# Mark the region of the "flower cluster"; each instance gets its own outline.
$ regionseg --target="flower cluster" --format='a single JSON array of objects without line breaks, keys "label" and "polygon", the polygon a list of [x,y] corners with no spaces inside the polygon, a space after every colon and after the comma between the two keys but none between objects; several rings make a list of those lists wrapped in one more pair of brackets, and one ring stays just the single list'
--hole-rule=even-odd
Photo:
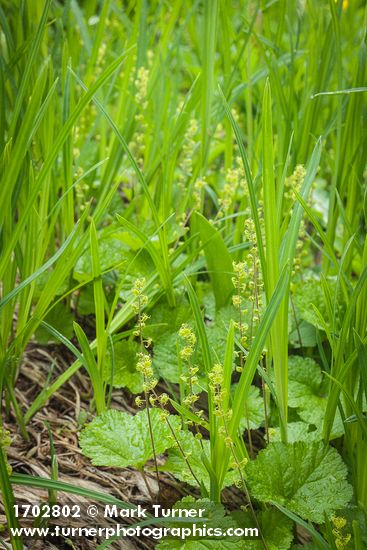
[{"label": "flower cluster", "polygon": [[135,313],[140,313],[141,309],[147,305],[148,301],[148,297],[142,293],[146,285],[146,278],[140,278],[135,280],[132,290],[132,294],[135,298],[135,299],[132,305],[133,309],[134,309]]},{"label": "flower cluster", "polygon": [[149,70],[142,66],[137,70],[137,76],[135,80],[136,91],[135,98],[136,103],[144,110],[146,109],[148,105],[147,101],[149,76]]},{"label": "flower cluster", "polygon": [[194,352],[196,341],[196,337],[193,331],[187,324],[183,324],[179,330],[179,336],[184,343],[183,347],[181,347],[179,354],[182,361],[186,363],[186,372],[180,376],[180,380],[187,386],[189,390],[183,400],[183,404],[188,407],[192,406],[198,400],[199,396],[193,392],[193,387],[197,384],[198,380],[197,374],[199,370],[198,367],[191,364],[191,358]]},{"label": "flower cluster", "polygon": [[211,371],[208,376],[209,380],[209,386],[212,392],[213,396],[213,400],[215,407],[214,414],[219,417],[228,422],[231,418],[232,414],[231,408],[224,412],[223,407],[223,403],[227,396],[227,391],[223,388],[224,376],[223,366],[219,363],[215,363],[213,366]]},{"label": "flower cluster", "polygon": [[[145,277],[135,280],[132,290],[132,295],[135,297],[132,305],[133,309],[138,316],[138,320],[136,330],[134,331],[134,335],[140,338],[141,350],[138,355],[138,359],[136,367],[137,371],[141,373],[144,378],[143,389],[146,394],[154,389],[158,382],[158,381],[155,377],[152,365],[152,360],[150,354],[146,352],[144,348],[149,347],[151,343],[151,339],[143,340],[143,331],[149,318],[149,316],[141,310],[148,304],[148,297],[143,292],[146,285]],[[136,401],[137,406],[142,406],[143,402],[141,398],[137,398]]]},{"label": "flower cluster", "polygon": [[[286,201],[293,203],[296,201],[296,193],[294,192],[300,193],[306,174],[306,168],[302,165],[297,165],[294,170],[291,176],[287,177],[285,181],[284,197]],[[306,256],[308,255],[307,248],[305,245],[305,241],[307,237],[303,220],[302,219],[301,223],[296,246],[296,251],[293,266],[292,274],[293,276],[300,272]],[[308,199],[309,205],[312,201],[312,193]],[[289,206],[287,206],[287,210],[289,211]]]},{"label": "flower cluster", "polygon": [[231,464],[229,465],[231,469],[243,471],[246,466],[248,462],[248,460],[245,456],[242,460],[235,460],[229,463]]},{"label": "flower cluster", "polygon": [[307,234],[305,229],[305,225],[303,220],[301,220],[298,238],[296,245],[296,251],[294,259],[292,274],[293,276],[300,272],[302,267],[303,261],[308,255],[307,247],[305,245],[305,241],[307,238]]},{"label": "flower cluster", "polygon": [[103,41],[99,47],[95,66],[95,71],[94,71],[96,76],[99,76],[102,72],[103,67],[107,49],[107,43]]},{"label": "flower cluster", "polygon": [[233,304],[238,310],[242,306],[243,300],[243,295],[247,289],[247,281],[246,262],[242,261],[243,262],[233,262],[232,264],[234,275],[232,278],[232,282],[237,292],[232,298]]},{"label": "flower cluster", "polygon": [[130,143],[129,146],[138,163],[139,167],[142,168],[144,163],[145,143],[148,127],[145,114],[144,113],[148,106],[148,95],[149,69],[142,66],[138,69],[136,78],[134,82],[136,88],[135,101],[140,111],[135,116],[135,120],[137,124],[136,130],[134,134],[133,139]]},{"label": "flower cluster", "polygon": [[138,355],[138,361],[136,367],[137,371],[141,373],[144,377],[143,389],[145,393],[146,392],[152,391],[156,386],[159,381],[155,378],[152,366],[152,361],[151,357],[148,353],[144,352],[140,352]]},{"label": "flower cluster", "polygon": [[226,446],[234,453],[232,438],[229,433],[227,423],[231,420],[232,414],[232,409],[224,409],[223,404],[227,397],[227,391],[223,388],[224,378],[223,366],[219,363],[215,363],[209,375],[209,387],[211,391],[214,405],[214,414],[218,417],[220,425],[219,424],[218,432],[223,439]]},{"label": "flower cluster", "polygon": [[82,168],[80,167],[79,167],[76,174],[77,178],[77,180],[79,180],[75,185],[75,194],[78,205],[81,210],[85,210],[85,203],[87,202],[87,198],[88,192],[90,188],[89,186],[82,178],[84,172]]},{"label": "flower cluster", "polygon": [[248,339],[247,335],[249,327],[247,323],[244,323],[243,318],[247,318],[248,308],[243,308],[244,303],[249,296],[247,275],[246,262],[242,261],[243,262],[233,262],[232,266],[234,274],[232,281],[236,291],[232,298],[232,302],[234,306],[239,312],[239,321],[236,326],[240,333],[240,341],[243,346],[246,346]]},{"label": "flower cluster", "polygon": [[181,339],[185,341],[185,345],[180,351],[180,357],[184,360],[188,360],[192,355],[194,351],[194,347],[196,343],[196,336],[192,330],[187,324],[183,324],[180,328],[178,333]]},{"label": "flower cluster", "polygon": [[285,199],[294,201],[296,197],[294,192],[300,193],[302,186],[306,173],[305,167],[300,164],[295,167],[294,172],[290,176],[285,179],[284,190],[284,195]]},{"label": "flower cluster", "polygon": [[183,188],[187,182],[191,178],[192,174],[192,169],[193,163],[192,161],[196,145],[195,136],[198,130],[198,124],[196,119],[192,118],[189,122],[187,129],[184,136],[182,151],[182,160],[180,161],[179,168],[180,172],[178,180],[178,185]]},{"label": "flower cluster", "polygon": [[199,210],[202,208],[203,202],[203,191],[205,187],[207,184],[205,177],[204,177],[197,179],[194,184],[194,190],[193,194],[194,202],[194,206],[193,204],[194,209]]},{"label": "flower cluster", "polygon": [[135,280],[132,290],[132,293],[135,299],[132,304],[133,311],[138,315],[138,320],[136,329],[134,332],[134,336],[140,337],[141,344],[148,348],[151,344],[151,338],[144,340],[143,337],[143,332],[146,326],[146,322],[149,318],[149,316],[141,310],[148,304],[148,298],[143,292],[146,285],[146,281],[144,277],[139,279]]},{"label": "flower cluster", "polygon": [[138,319],[136,330],[134,331],[134,335],[140,337],[141,343],[146,345],[146,347],[149,347],[151,343],[151,339],[143,340],[143,331],[146,325],[146,321],[150,318],[146,313],[142,311],[148,302],[148,297],[143,292],[146,285],[146,281],[145,278],[140,278],[135,280],[132,290],[132,295],[134,296],[134,300],[132,304],[132,308],[137,315]]},{"label": "flower cluster", "polygon": [[255,324],[259,321],[260,309],[262,302],[262,295],[263,283],[261,271],[261,266],[256,239],[255,225],[252,219],[248,218],[245,222],[245,226],[244,233],[247,241],[251,243],[251,247],[246,257],[246,264],[248,276],[249,301],[253,303],[252,315],[252,319]]},{"label": "flower cluster", "polygon": [[217,214],[217,218],[221,218],[229,213],[230,210],[234,203],[234,199],[238,188],[242,189],[246,188],[246,183],[244,171],[242,164],[241,159],[237,159],[237,163],[238,167],[234,168],[229,168],[227,171],[223,188],[221,192],[218,200],[219,206],[219,210]]},{"label": "flower cluster", "polygon": [[335,538],[334,542],[337,550],[343,550],[347,548],[349,543],[351,539],[351,533],[343,534],[343,530],[346,526],[347,522],[344,517],[338,517],[332,516],[331,520],[334,526],[332,532]]},{"label": "flower cluster", "polygon": [[[239,323],[237,323],[237,328],[240,332],[240,339],[241,343],[244,347],[249,345],[254,336],[254,331],[260,320],[260,315],[262,304],[262,300],[263,282],[261,272],[261,268],[256,241],[256,235],[254,223],[252,219],[248,217],[245,222],[244,234],[251,247],[244,260],[240,262],[233,262],[233,270],[234,274],[232,281],[236,291],[232,298],[233,305],[239,310]],[[249,318],[250,325],[244,322],[244,318]],[[244,308],[246,304],[250,307]]]}]

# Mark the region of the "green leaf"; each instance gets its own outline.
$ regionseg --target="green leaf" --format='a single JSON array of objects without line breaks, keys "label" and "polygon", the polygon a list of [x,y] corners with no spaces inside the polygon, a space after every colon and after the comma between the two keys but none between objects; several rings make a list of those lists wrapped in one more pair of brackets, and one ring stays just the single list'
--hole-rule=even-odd
[{"label": "green leaf", "polygon": [[244,416],[240,422],[240,430],[244,431],[249,428],[253,430],[260,428],[264,422],[264,402],[260,392],[260,389],[252,385],[249,390],[244,413]]},{"label": "green leaf", "polygon": [[160,542],[156,549],[163,550],[212,550],[248,550],[247,541],[235,539],[236,540],[225,540],[216,538],[218,539],[201,539],[185,540],[185,541],[174,539],[170,539]]},{"label": "green leaf", "polygon": [[[228,330],[231,320],[238,322],[240,318],[239,311],[233,305],[229,305],[220,309],[216,311],[214,318],[214,326],[223,331],[223,334],[228,332]],[[249,324],[251,320],[251,306],[250,302],[244,302],[244,307],[249,309],[249,313],[245,314],[243,311],[241,314],[242,323],[246,323]]]},{"label": "green leaf", "polygon": [[[293,540],[292,523],[288,518],[275,509],[270,509],[257,514],[258,522],[263,536],[266,542],[268,550],[288,550]],[[250,512],[236,511],[231,514],[242,529],[254,527],[254,518]],[[246,550],[264,550],[264,544],[260,538],[256,540],[246,539]]]},{"label": "green leaf", "polygon": [[327,312],[325,307],[322,287],[319,281],[311,279],[297,286],[297,289],[294,295],[294,302],[301,319],[322,330],[325,328],[321,325],[319,319],[312,306],[314,304],[326,319]]},{"label": "green leaf", "polygon": [[[16,502],[14,496],[13,489],[10,481],[7,458],[2,444],[0,447],[0,490],[2,494],[2,502],[6,516],[8,527],[13,528],[18,528],[19,526],[18,519],[15,513],[14,507]],[[23,550],[22,538],[17,535],[11,537],[12,547],[15,550]]]},{"label": "green leaf", "polygon": [[172,399],[170,399],[171,404],[174,408],[181,416],[182,420],[188,420],[197,425],[197,426],[201,426],[205,428],[205,429],[209,431],[209,424],[207,421],[200,417],[190,409],[183,405],[177,402]]},{"label": "green leaf", "polygon": [[[323,331],[324,328],[320,321],[319,315],[317,315],[313,306],[316,306],[317,310],[321,313],[322,317],[326,320],[328,325],[330,321],[329,317],[322,284],[319,279],[309,279],[298,284],[294,293],[294,303],[297,311],[301,319]],[[326,280],[333,298],[336,290],[336,281],[330,278]]]},{"label": "green leaf", "polygon": [[99,254],[99,246],[96,228],[93,217],[90,224],[90,247],[92,264],[93,286],[95,310],[95,322],[97,346],[98,369],[100,372],[103,368],[107,339],[107,333],[105,329],[105,295],[103,290],[102,275]]},{"label": "green leaf", "polygon": [[[172,312],[172,322],[163,334],[155,341],[153,355],[153,365],[159,374],[163,379],[172,383],[178,383],[180,375],[179,365],[177,355],[177,345],[179,342],[177,331],[174,327],[186,312],[186,307],[181,314]],[[224,358],[224,353],[228,328],[225,315],[228,309],[232,310],[232,308],[223,308],[217,312],[214,323],[205,326],[205,332],[209,346],[216,361],[222,362]],[[197,345],[196,353],[194,357],[194,361],[200,368],[198,375],[200,379],[200,385],[205,388],[207,384],[204,375],[204,363],[201,344],[200,340]],[[155,320],[159,320],[155,316],[153,310],[152,317]],[[150,332],[149,325],[146,330],[149,335]]]},{"label": "green leaf", "polygon": [[80,289],[80,293],[79,298],[77,304],[77,308],[78,314],[83,315],[89,315],[95,313],[95,308],[94,299],[93,286],[91,285],[87,285]]},{"label": "green leaf", "polygon": [[214,319],[216,315],[215,297],[210,283],[202,281],[197,281],[196,288],[196,292],[200,303],[202,304],[206,318],[210,319]]},{"label": "green leaf", "polygon": [[[114,346],[114,361],[113,386],[118,388],[127,387],[133,394],[141,393],[143,390],[143,375],[136,370],[137,357],[140,347],[136,342],[129,340],[125,340],[116,343]],[[105,382],[110,384],[111,380],[111,370],[112,366],[110,353],[108,350],[105,365],[104,363],[103,377]]]},{"label": "green leaf", "polygon": [[289,359],[289,378],[292,383],[292,388],[290,391],[289,405],[292,407],[299,407],[304,403],[303,396],[311,398],[319,392],[323,377],[321,370],[317,363],[312,359],[308,357],[292,356]]},{"label": "green leaf", "polygon": [[[40,274],[36,277],[33,295],[33,299],[41,297],[43,291],[46,285],[50,279],[52,275],[53,271],[48,270],[40,272],[42,270],[39,270]],[[63,295],[67,292],[69,288],[68,279],[66,279],[57,290],[54,295],[58,297]]]},{"label": "green leaf", "polygon": [[153,355],[153,366],[160,377],[169,382],[174,383],[178,383],[179,381],[180,373],[177,356],[177,349],[176,344],[179,336],[175,333],[168,333],[158,339],[154,346]]},{"label": "green leaf", "polygon": [[155,340],[168,333],[175,333],[178,331],[182,324],[187,323],[191,317],[191,309],[185,294],[176,294],[176,305],[174,308],[170,307],[165,296],[155,304],[150,313],[149,323],[145,330],[145,334]]},{"label": "green leaf", "polygon": [[227,331],[228,333],[228,328],[219,324],[215,323],[213,325],[206,328],[207,337],[209,345],[211,349],[213,355],[213,359],[222,363],[224,359]]},{"label": "green leaf", "polygon": [[[325,381],[320,368],[318,364],[310,358],[298,356],[291,356],[289,359],[289,406],[296,408],[299,415],[303,421],[318,428],[318,438],[322,439],[321,428],[325,414],[327,402],[327,382]],[[333,438],[338,437],[344,433],[344,427],[339,413],[337,411],[331,436]]]},{"label": "green leaf", "polygon": [[192,230],[199,233],[203,246],[210,278],[213,286],[216,304],[216,308],[220,308],[228,304],[229,298],[233,292],[232,275],[232,260],[227,248],[220,233],[199,213],[196,211],[192,217]]},{"label": "green leaf", "polygon": [[[44,320],[62,334],[69,340],[74,336],[73,323],[74,318],[73,314],[67,306],[62,303],[57,303],[46,316]],[[40,325],[37,329],[35,334],[36,340],[40,343],[45,344],[51,341],[55,341],[47,330]]]},{"label": "green leaf", "polygon": [[[94,465],[101,466],[120,467],[135,466],[141,469],[147,461],[153,458],[153,452],[147,417],[147,409],[143,410],[134,415],[112,409],[95,418],[82,432],[80,436],[80,443],[83,453],[91,459]],[[161,412],[157,409],[150,410],[153,436],[156,454],[160,454],[173,445],[173,440],[167,423],[161,420]],[[175,431],[179,429],[180,421],[178,416],[172,415],[168,418]]]},{"label": "green leaf", "polygon": [[[203,452],[210,461],[210,444],[209,440],[203,440],[199,441],[190,431],[182,431],[179,436],[179,441],[186,455],[191,468],[197,478],[203,483],[208,491],[210,488],[210,479],[209,474],[203,463],[201,456]],[[161,469],[171,473],[178,479],[191,485],[197,486],[197,482],[191,472],[179,449],[173,446],[168,452],[168,459]],[[224,487],[233,485],[239,479],[239,475],[235,471],[231,470],[226,475],[224,481]]]},{"label": "green leaf", "polygon": [[[171,278],[170,277],[170,268],[167,270],[167,265],[155,244],[154,235],[148,235],[136,225],[118,214],[116,214],[117,219],[121,225],[125,227],[140,239],[146,250],[149,254],[160,277],[163,286],[167,292],[167,296],[172,306],[174,305],[174,296]],[[166,240],[161,230],[158,231],[159,236],[159,240],[162,246],[162,240]],[[164,247],[167,253],[167,246],[165,241]],[[161,252],[164,252],[161,245]]]},{"label": "green leaf", "polygon": [[292,545],[291,550],[319,550],[319,546],[312,542],[305,545]]},{"label": "green leaf", "polygon": [[83,354],[83,363],[88,373],[92,383],[96,404],[97,412],[102,413],[105,409],[105,397],[101,374],[98,368],[96,360],[88,339],[83,329],[78,323],[74,322],[73,324],[75,333]]},{"label": "green leaf", "polygon": [[[318,430],[310,431],[310,425],[301,421],[297,421],[288,423],[288,442],[293,443],[297,441],[310,441],[321,440],[322,434]],[[269,428],[269,438],[271,442],[281,441],[280,429],[278,427],[274,428]]]},{"label": "green leaf", "polygon": [[[196,538],[179,539],[169,538],[160,541],[156,548],[160,550],[169,550],[173,549],[182,550],[206,550],[210,549],[221,550],[246,550],[247,541],[241,540],[236,537],[226,539],[214,538]],[[224,531],[230,528],[236,528],[237,524],[232,517],[226,515],[224,507],[220,504],[215,503],[205,499],[195,500],[191,497],[185,497],[174,505],[173,509],[206,509],[202,516],[206,518],[203,523],[207,528],[220,528]],[[177,526],[182,528],[186,526],[192,528],[192,523],[186,523],[181,521],[180,523],[172,521],[169,525],[171,528]],[[200,529],[200,522],[196,520],[196,526]]]},{"label": "green leaf", "polygon": [[[120,265],[119,266],[121,270],[122,261],[125,265],[129,249],[120,240],[112,235],[103,235],[103,232],[99,232],[98,237],[98,254],[101,272],[107,271],[114,266]],[[78,260],[74,269],[74,278],[81,282],[91,277],[92,273],[92,256],[89,247]]]},{"label": "green leaf", "polygon": [[315,326],[301,319],[297,327],[292,317],[290,317],[290,328],[288,337],[290,345],[295,348],[304,347],[315,347],[317,343],[316,330]]},{"label": "green leaf", "polygon": [[287,517],[291,519],[294,523],[304,529],[307,534],[311,535],[313,541],[316,541],[317,547],[321,550],[330,550],[330,546],[324,538],[311,522],[303,520],[300,516],[291,511],[287,508],[273,501],[272,502],[273,506],[274,506],[283,514]]},{"label": "green leaf", "polygon": [[286,444],[280,443],[270,443],[268,447],[260,452],[255,460],[250,463],[247,468],[247,476],[250,492],[258,501],[278,503],[305,519],[318,523],[324,523],[324,512],[329,517],[337,510],[346,506],[352,496],[352,488],[346,480],[347,469],[336,450],[319,442]]}]

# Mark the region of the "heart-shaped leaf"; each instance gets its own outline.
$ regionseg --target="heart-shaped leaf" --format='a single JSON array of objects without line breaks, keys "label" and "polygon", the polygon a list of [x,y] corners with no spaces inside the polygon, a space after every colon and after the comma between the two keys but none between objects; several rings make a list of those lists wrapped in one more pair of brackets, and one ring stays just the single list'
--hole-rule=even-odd
[{"label": "heart-shaped leaf", "polygon": [[324,523],[324,513],[330,516],[337,510],[344,507],[352,497],[352,489],[346,480],[347,469],[337,451],[321,442],[306,443],[301,440],[293,444],[273,443],[259,453],[256,459],[247,466],[248,483],[252,496],[262,502],[276,502],[305,519],[318,523]]}]

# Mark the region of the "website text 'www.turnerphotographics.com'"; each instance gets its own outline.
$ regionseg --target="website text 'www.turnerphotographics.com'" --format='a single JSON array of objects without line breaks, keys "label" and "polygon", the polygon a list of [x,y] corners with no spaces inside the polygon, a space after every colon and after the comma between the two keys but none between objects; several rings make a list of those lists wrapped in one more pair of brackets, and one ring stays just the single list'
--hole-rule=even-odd
[{"label": "website text 'www.turnerphotographics.com'", "polygon": [[[85,514],[90,518],[102,517],[106,520],[133,518],[138,520],[136,524],[117,523],[105,525],[84,526],[56,525],[32,527],[13,527],[9,530],[12,536],[17,536],[40,539],[48,537],[83,538],[97,537],[101,539],[122,538],[149,538],[155,540],[170,538],[181,539],[237,539],[242,538],[255,539],[259,537],[258,529],[250,527],[246,528],[235,526],[222,527],[216,526],[206,517],[205,508],[197,508],[181,510],[178,518],[178,509],[164,509],[159,505],[155,505],[153,515],[148,514],[146,510],[140,507],[130,510],[121,510],[116,505],[99,507],[95,505],[89,505]],[[77,518],[82,518],[81,509],[78,505],[68,506],[44,506],[16,505],[14,511],[18,518],[38,519],[57,521],[57,518],[70,519],[70,523]],[[170,520],[176,525],[166,525],[169,520],[167,516],[171,516]],[[154,525],[158,521],[165,521],[160,525]],[[184,522],[180,527],[179,522]]]}]

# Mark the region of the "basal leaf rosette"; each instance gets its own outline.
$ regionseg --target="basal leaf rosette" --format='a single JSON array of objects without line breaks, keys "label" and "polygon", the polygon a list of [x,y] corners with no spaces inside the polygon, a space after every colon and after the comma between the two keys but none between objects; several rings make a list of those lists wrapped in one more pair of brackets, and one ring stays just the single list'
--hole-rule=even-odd
[{"label": "basal leaf rosette", "polygon": [[305,519],[318,523],[323,523],[325,519],[324,514],[330,517],[335,511],[344,507],[349,501],[352,495],[352,488],[346,480],[347,474],[347,469],[336,449],[330,447],[319,441],[308,443],[300,441],[291,444],[286,444],[279,442],[269,444],[267,448],[261,451],[255,460],[248,464],[246,469],[248,485],[252,497],[262,502],[274,502],[279,504]]}]

